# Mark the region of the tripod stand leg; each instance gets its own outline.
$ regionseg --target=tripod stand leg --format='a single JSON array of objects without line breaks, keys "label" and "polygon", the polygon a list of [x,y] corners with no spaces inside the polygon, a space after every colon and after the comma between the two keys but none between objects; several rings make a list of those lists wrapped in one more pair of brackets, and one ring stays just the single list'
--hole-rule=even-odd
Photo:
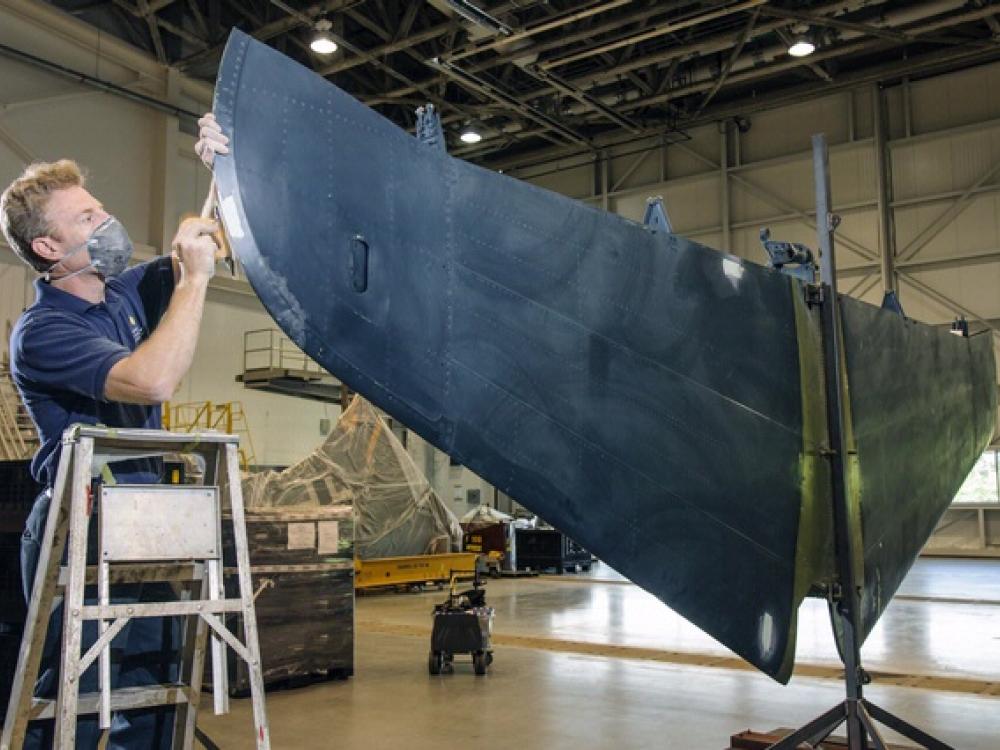
[{"label": "tripod stand leg", "polygon": [[918,743],[927,750],[954,750],[953,747],[933,737],[867,700],[862,700],[863,707],[871,718],[911,740]]},{"label": "tripod stand leg", "polygon": [[848,746],[849,750],[867,750],[868,747],[866,730],[861,717],[860,702],[856,699],[848,699],[845,706],[847,715],[846,722],[847,736]]},{"label": "tripod stand leg", "polygon": [[801,743],[808,742],[814,745],[826,738],[831,733],[847,718],[845,703],[839,703],[831,709],[794,732],[768,747],[767,750],[796,750]]},{"label": "tripod stand leg", "polygon": [[876,750],[886,750],[886,745],[879,732],[874,722],[865,709],[863,705],[858,705],[857,712],[865,731],[872,740],[875,746]]}]

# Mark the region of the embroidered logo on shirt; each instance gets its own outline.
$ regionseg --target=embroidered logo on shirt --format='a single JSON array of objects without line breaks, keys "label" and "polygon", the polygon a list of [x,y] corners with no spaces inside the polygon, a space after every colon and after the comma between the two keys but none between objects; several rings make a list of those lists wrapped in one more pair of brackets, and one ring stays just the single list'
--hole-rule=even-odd
[{"label": "embroidered logo on shirt", "polygon": [[144,332],[142,328],[138,323],[135,317],[131,315],[129,315],[128,319],[130,327],[130,332],[135,343],[138,344],[142,341]]}]

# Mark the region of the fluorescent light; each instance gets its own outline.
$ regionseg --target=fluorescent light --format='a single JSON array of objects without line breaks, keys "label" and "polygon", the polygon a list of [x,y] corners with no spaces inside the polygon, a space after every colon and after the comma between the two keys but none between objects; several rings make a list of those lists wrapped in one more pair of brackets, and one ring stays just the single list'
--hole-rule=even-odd
[{"label": "fluorescent light", "polygon": [[332,54],[338,49],[338,45],[331,39],[327,36],[323,35],[319,35],[310,42],[310,48],[315,52],[319,54]]},{"label": "fluorescent light", "polygon": [[800,37],[791,44],[788,49],[788,53],[794,57],[804,57],[812,54],[815,50],[815,46],[811,41],[804,37]]},{"label": "fluorescent light", "polygon": [[337,44],[332,38],[329,32],[332,27],[332,23],[327,19],[321,19],[316,22],[315,27],[316,34],[310,43],[310,48],[318,54],[327,55],[334,53],[338,48]]},{"label": "fluorescent light", "polygon": [[483,136],[472,128],[465,128],[460,135],[460,139],[463,143],[470,144],[474,144],[478,143],[482,140]]}]

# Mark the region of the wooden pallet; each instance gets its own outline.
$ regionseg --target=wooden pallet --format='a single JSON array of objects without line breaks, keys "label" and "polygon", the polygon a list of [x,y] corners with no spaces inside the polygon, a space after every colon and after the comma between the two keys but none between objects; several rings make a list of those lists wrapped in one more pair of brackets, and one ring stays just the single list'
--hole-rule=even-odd
[{"label": "wooden pallet", "polygon": [[[730,744],[726,750],[764,750],[796,730],[790,728],[782,727],[764,733],[748,730],[732,735],[730,739]],[[845,737],[832,736],[815,748],[809,750],[843,750],[848,747]],[[886,744],[887,750],[913,750],[912,746],[893,744]],[[874,745],[869,743],[868,747],[874,750]]]}]

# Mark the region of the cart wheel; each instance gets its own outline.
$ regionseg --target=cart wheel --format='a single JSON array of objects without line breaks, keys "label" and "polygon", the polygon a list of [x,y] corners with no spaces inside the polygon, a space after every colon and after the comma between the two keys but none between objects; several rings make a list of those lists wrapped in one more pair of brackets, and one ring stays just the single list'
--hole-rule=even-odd
[{"label": "cart wheel", "polygon": [[488,651],[487,653],[486,651],[486,656],[487,666],[491,665],[493,663],[494,657],[493,653],[492,651]]},{"label": "cart wheel", "polygon": [[482,651],[478,651],[473,654],[473,662],[474,670],[476,675],[485,675],[487,670],[488,662],[486,653]]},{"label": "cart wheel", "polygon": [[431,675],[437,675],[441,674],[444,661],[444,655],[440,652],[432,651],[429,653],[428,666],[428,670]]}]

